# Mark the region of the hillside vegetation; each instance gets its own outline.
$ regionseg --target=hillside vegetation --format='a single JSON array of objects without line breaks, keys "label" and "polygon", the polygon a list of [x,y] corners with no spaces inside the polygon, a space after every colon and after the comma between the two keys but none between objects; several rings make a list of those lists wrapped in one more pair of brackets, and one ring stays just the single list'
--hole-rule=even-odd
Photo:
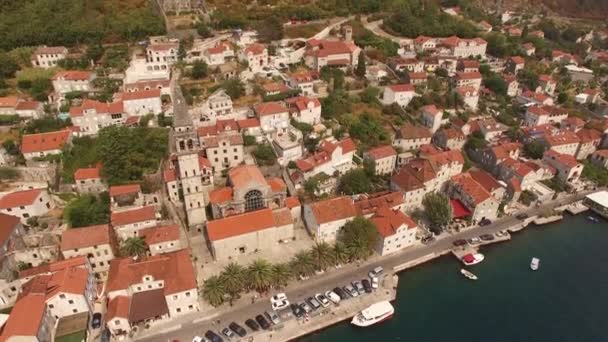
[{"label": "hillside vegetation", "polygon": [[19,47],[44,44],[49,45],[65,45],[69,46],[81,43],[103,40],[107,42],[141,39],[147,36],[164,33],[164,25],[162,17],[159,13],[154,2],[149,0],[0,0],[0,49],[9,50]]}]

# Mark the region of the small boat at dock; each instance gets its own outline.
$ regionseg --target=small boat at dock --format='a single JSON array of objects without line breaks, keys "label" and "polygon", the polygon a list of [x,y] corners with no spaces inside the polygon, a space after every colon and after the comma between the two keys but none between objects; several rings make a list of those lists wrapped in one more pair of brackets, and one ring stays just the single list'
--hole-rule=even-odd
[{"label": "small boat at dock", "polygon": [[593,216],[587,216],[587,220],[588,220],[594,223],[598,223],[600,222],[599,219]]},{"label": "small boat at dock", "polygon": [[479,278],[476,275],[469,271],[465,269],[461,269],[460,272],[467,278],[471,280],[476,280]]},{"label": "small boat at dock", "polygon": [[470,253],[465,255],[464,255],[461,260],[464,264],[464,265],[469,266],[474,265],[483,261],[484,259],[484,255],[480,253]]},{"label": "small boat at dock", "polygon": [[539,267],[540,260],[538,258],[534,257],[533,257],[530,264],[530,268],[534,271],[536,271]]},{"label": "small boat at dock", "polygon": [[361,327],[367,327],[391,318],[394,313],[394,308],[389,301],[382,301],[371,305],[354,316],[351,322],[353,325]]}]

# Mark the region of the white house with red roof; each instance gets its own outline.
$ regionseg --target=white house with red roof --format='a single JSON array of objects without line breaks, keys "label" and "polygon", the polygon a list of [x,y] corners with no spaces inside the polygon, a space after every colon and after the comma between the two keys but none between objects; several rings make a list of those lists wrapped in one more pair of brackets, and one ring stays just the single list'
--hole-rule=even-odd
[{"label": "white house with red roof", "polygon": [[456,72],[455,76],[451,79],[456,88],[467,86],[471,86],[478,90],[480,89],[482,80],[482,75],[478,72]]},{"label": "white house with red roof", "polygon": [[44,215],[54,208],[55,208],[55,204],[46,189],[32,189],[28,190],[22,190],[6,193],[0,197],[0,212],[5,214],[19,217],[24,224],[29,217],[36,217]]},{"label": "white house with red roof", "polygon": [[540,138],[540,141],[549,149],[555,150],[557,152],[574,156],[576,155],[579,149],[580,143],[580,139],[577,134],[569,130],[565,130],[559,132],[555,134],[545,135]]},{"label": "white house with red roof", "polygon": [[267,208],[259,210],[209,221],[207,224],[207,234],[211,244],[211,250],[215,260],[227,260],[241,256],[262,251],[267,251],[278,248],[280,242],[293,240],[294,234],[294,229],[293,220],[290,209],[286,208],[278,209],[274,210]]},{"label": "white house with red roof", "polygon": [[124,92],[115,95],[117,101],[122,101],[123,112],[131,116],[143,116],[149,114],[159,115],[162,111],[161,93],[159,89],[152,89],[150,90],[146,90],[135,92]]},{"label": "white house with red roof", "polygon": [[473,111],[477,111],[479,99],[479,90],[474,87],[475,86],[464,86],[456,88],[456,90],[463,100],[464,106]]},{"label": "white house with red roof", "polygon": [[314,84],[319,81],[320,77],[319,73],[316,71],[304,71],[291,74],[287,81],[290,87],[300,89],[300,94],[304,96],[310,96],[315,95]]},{"label": "white house with red roof", "polygon": [[126,120],[126,116],[124,113],[122,102],[105,103],[94,100],[85,99],[80,106],[77,106],[70,108],[69,112],[73,125],[79,127],[78,135],[97,135],[100,129],[109,126],[123,124]]},{"label": "white house with red roof", "polygon": [[576,134],[580,140],[580,144],[576,153],[575,158],[578,160],[583,160],[585,159],[599,148],[603,136],[602,132],[592,128],[584,128],[577,131]]},{"label": "white house with red roof", "polygon": [[226,93],[224,89],[218,89],[207,98],[200,108],[195,109],[195,111],[200,111],[200,115],[198,124],[203,125],[212,125],[218,120],[226,120],[235,118],[235,114],[231,97]]},{"label": "white house with red roof", "polygon": [[254,106],[254,112],[259,121],[262,128],[263,132],[268,133],[281,129],[286,129],[289,125],[290,120],[289,109],[281,102],[264,102],[266,103],[261,103]]},{"label": "white house with red roof", "polygon": [[316,241],[334,243],[345,224],[353,220],[357,215],[356,209],[352,198],[345,196],[343,197],[338,197],[326,200],[323,200],[304,205],[303,214],[307,229],[313,236]]},{"label": "white house with red roof", "polygon": [[35,158],[51,155],[60,154],[62,150],[63,146],[70,143],[72,135],[70,130],[64,129],[65,130],[51,132],[32,134],[24,134],[22,137],[20,149],[26,160],[31,160]]},{"label": "white house with red roof", "polygon": [[223,64],[229,59],[235,57],[234,51],[232,47],[229,43],[225,42],[221,42],[213,46],[208,48],[204,50],[202,55],[204,60],[207,64],[211,66],[215,66]]},{"label": "white house with red roof", "polygon": [[[538,79],[539,81],[539,86],[540,90],[551,96],[553,96],[557,85],[556,81],[553,79],[551,75],[542,74],[544,75],[539,75]],[[537,87],[537,93],[539,89]]]},{"label": "white house with red roof", "polygon": [[266,46],[262,44],[258,43],[253,43],[238,51],[237,59],[238,57],[239,62],[247,63],[249,70],[254,73],[260,72],[263,68],[269,65],[269,59],[268,50]]},{"label": "white house with red roof", "polygon": [[383,93],[381,100],[382,104],[386,105],[390,105],[395,103],[404,108],[405,108],[414,97],[417,96],[414,86],[411,84],[397,84],[395,85],[390,85],[385,87]]},{"label": "white house with red roof", "polygon": [[167,225],[148,228],[139,231],[139,236],[143,238],[146,243],[150,255],[154,255],[173,252],[182,249],[183,247],[180,240],[180,227],[176,224],[170,224],[172,225]]},{"label": "white house with red roof", "polygon": [[564,108],[552,106],[540,106],[531,106],[527,108],[524,119],[527,126],[537,126],[547,124],[552,124],[561,123],[568,118],[568,112]]},{"label": "white house with red roof", "polygon": [[298,171],[302,173],[305,180],[318,174],[323,173],[330,176],[336,173],[342,174],[353,168],[353,159],[356,149],[356,145],[351,138],[345,138],[339,141],[328,139],[322,141],[319,145],[319,151],[305,158],[296,161]]},{"label": "white house with red roof", "polygon": [[32,55],[31,59],[31,63],[33,67],[48,69],[49,68],[56,67],[58,62],[66,58],[68,53],[68,49],[63,46],[41,46],[36,49]]},{"label": "white house with red roof", "polygon": [[88,258],[89,262],[97,280],[105,281],[107,279],[110,263],[118,254],[118,246],[112,228],[106,224],[91,226],[64,230],[62,234],[61,241],[61,253],[65,259],[81,256]]},{"label": "white house with red roof", "polygon": [[426,105],[421,108],[421,115],[422,123],[433,135],[440,128],[443,120],[443,110],[439,109],[434,105]]},{"label": "white house with red roof", "polygon": [[324,40],[310,39],[307,43],[306,50],[304,54],[304,60],[306,65],[312,69],[318,71],[324,66],[337,67],[354,67],[357,65],[359,56],[361,50],[353,41],[346,41]]},{"label": "white house with red roof", "polygon": [[478,37],[476,38],[468,39],[460,38],[456,36],[452,36],[441,40],[441,45],[447,47],[450,51],[452,56],[461,58],[481,56],[484,59],[486,55],[487,43],[484,39]]},{"label": "white house with red roof", "polygon": [[376,247],[376,251],[379,255],[383,256],[397,252],[414,245],[416,242],[416,235],[418,228],[417,224],[408,216],[399,210],[390,209],[389,207],[384,206],[377,209],[370,220],[375,227],[379,236]]},{"label": "white house with red roof", "polygon": [[15,96],[8,96],[6,97],[0,97],[0,114],[11,115],[15,114],[23,118],[40,118],[44,113],[43,106],[42,102],[26,100]]},{"label": "white house with red roof", "polygon": [[199,299],[195,272],[191,260],[189,250],[183,249],[178,251],[140,258],[131,257],[115,259],[111,262],[108,279],[105,288],[108,300],[108,306],[105,316],[106,325],[113,336],[124,336],[131,332],[133,327],[144,323],[153,324],[171,319],[182,315],[199,311]]},{"label": "white house with red roof", "polygon": [[139,231],[143,229],[155,226],[158,218],[154,206],[145,206],[140,208],[125,210],[118,212],[112,212],[111,217],[111,224],[115,232],[119,239],[124,240],[130,237],[138,236]]},{"label": "white house with red roof", "polygon": [[321,113],[322,109],[320,101],[316,98],[312,98],[304,96],[299,96],[294,98],[288,99],[285,101],[288,106],[290,112],[293,119],[299,122],[306,123],[312,125],[320,123],[321,119]]},{"label": "white house with red roof", "polygon": [[179,41],[176,39],[168,39],[165,37],[160,36],[156,37],[149,37],[149,43],[146,48],[146,59],[148,63],[155,64],[160,64],[165,65],[169,67],[173,64],[178,61]]},{"label": "white house with red roof", "polygon": [[529,90],[525,90],[520,94],[517,95],[517,99],[520,103],[525,104],[543,105],[550,106],[554,105],[553,99],[549,96],[541,92],[537,92]]},{"label": "white house with red roof", "polygon": [[51,78],[54,92],[61,98],[66,94],[72,92],[88,92],[94,89],[92,82],[96,78],[96,74],[89,71],[70,70],[66,71],[59,71]]},{"label": "white house with red roof", "polygon": [[498,209],[500,202],[468,173],[463,173],[452,177],[448,187],[448,192],[451,198],[458,200],[461,203],[471,212],[471,218],[473,222],[479,222],[484,219],[491,220],[496,220],[498,213]]},{"label": "white house with red roof", "polygon": [[525,61],[523,57],[519,56],[512,56],[507,59],[507,61],[505,67],[506,70],[512,74],[517,74],[518,71],[523,69],[525,65]]},{"label": "white house with red roof", "polygon": [[80,193],[92,193],[96,194],[105,191],[108,187],[102,182],[100,174],[100,165],[99,165],[95,167],[83,168],[77,169],[74,174],[75,188]]},{"label": "white house with red roof", "polygon": [[396,165],[397,153],[395,149],[390,145],[384,145],[375,147],[367,151],[363,154],[363,158],[373,162],[375,174],[380,175],[391,174],[394,172]]},{"label": "white house with red roof", "polygon": [[543,155],[543,161],[547,164],[556,169],[557,173],[556,176],[560,180],[565,183],[577,183],[583,171],[584,165],[577,162],[576,158],[570,155],[564,154],[559,153],[553,150],[547,150]]}]

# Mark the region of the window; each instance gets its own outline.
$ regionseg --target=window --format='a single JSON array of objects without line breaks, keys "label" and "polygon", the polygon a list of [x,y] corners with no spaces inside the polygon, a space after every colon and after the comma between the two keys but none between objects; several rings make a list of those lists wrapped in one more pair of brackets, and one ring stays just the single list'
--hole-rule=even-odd
[{"label": "window", "polygon": [[251,190],[245,194],[245,211],[253,211],[261,208],[264,207],[264,202],[262,197],[262,193],[258,190]]},{"label": "window", "polygon": [[119,325],[120,323],[120,321],[119,320],[115,320],[114,323],[115,325]]},{"label": "window", "polygon": [[29,214],[25,213],[21,216],[23,216],[23,218],[29,218]]},{"label": "window", "polygon": [[181,311],[181,308],[177,308],[176,311],[178,313],[182,312]]},{"label": "window", "polygon": [[52,309],[54,308],[54,305],[53,304],[49,304],[49,308]]},{"label": "window", "polygon": [[68,303],[70,304],[74,304],[74,301],[73,300],[69,300]]},{"label": "window", "polygon": [[61,299],[65,299],[65,295],[64,294],[60,294],[59,297]]},{"label": "window", "polygon": [[179,299],[178,298],[178,295],[174,295],[173,298],[175,300]]},{"label": "window", "polygon": [[76,313],[79,311],[76,309],[71,310],[74,312],[72,313]]},{"label": "window", "polygon": [[190,297],[190,292],[187,292],[185,293],[186,297]]}]

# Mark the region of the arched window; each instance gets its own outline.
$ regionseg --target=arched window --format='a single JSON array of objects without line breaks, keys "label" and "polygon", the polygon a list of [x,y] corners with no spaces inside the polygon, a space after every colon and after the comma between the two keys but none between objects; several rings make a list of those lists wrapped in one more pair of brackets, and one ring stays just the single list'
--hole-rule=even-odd
[{"label": "arched window", "polygon": [[263,199],[262,194],[259,190],[251,190],[245,194],[245,211],[248,211],[246,212],[257,210],[264,207],[264,203]]}]

